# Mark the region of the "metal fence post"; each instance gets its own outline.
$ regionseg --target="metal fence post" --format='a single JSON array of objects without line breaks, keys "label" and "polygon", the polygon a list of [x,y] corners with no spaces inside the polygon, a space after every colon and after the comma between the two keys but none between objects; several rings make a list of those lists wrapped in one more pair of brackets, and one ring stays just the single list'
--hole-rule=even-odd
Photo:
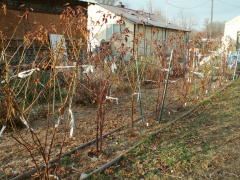
[{"label": "metal fence post", "polygon": [[160,112],[159,118],[158,121],[160,123],[162,119],[163,115],[164,108],[167,92],[167,90],[169,82],[169,77],[172,64],[173,58],[173,54],[174,50],[172,50],[171,53],[169,64],[167,75],[165,82],[164,93],[163,91],[162,102]]}]

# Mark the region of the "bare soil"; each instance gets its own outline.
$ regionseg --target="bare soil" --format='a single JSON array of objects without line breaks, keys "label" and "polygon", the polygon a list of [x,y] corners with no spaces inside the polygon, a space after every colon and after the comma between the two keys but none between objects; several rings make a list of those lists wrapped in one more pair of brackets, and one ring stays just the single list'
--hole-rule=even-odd
[{"label": "bare soil", "polygon": [[[104,140],[104,153],[98,158],[92,158],[88,156],[89,152],[95,149],[94,145],[68,157],[63,158],[59,169],[52,169],[52,173],[57,175],[62,174],[62,178],[72,179],[68,176],[71,174],[78,176],[82,173],[89,172],[97,167],[113,158],[130,147],[137,142],[143,139],[150,133],[156,130],[160,125],[156,127],[156,119],[154,115],[140,122],[136,124],[134,129],[130,128],[131,120],[131,96],[124,94],[119,96],[120,102],[118,105],[113,102],[108,105],[106,117],[106,125],[104,130],[104,134],[109,132],[124,125],[128,125],[129,127],[120,132],[113,135]],[[23,136],[25,140],[31,144],[33,144],[32,138],[27,130],[22,130],[19,132],[9,132],[0,138],[0,179],[14,177],[22,173],[35,167],[30,155],[25,148],[15,141],[11,136]],[[74,133],[74,138],[68,138],[69,129],[67,127],[67,122],[63,121],[57,131],[51,156],[53,158],[59,154],[59,151],[63,138],[66,137],[64,145],[63,152],[67,152],[95,138],[95,127],[96,107],[79,106],[74,107],[73,109],[76,120],[76,125]],[[185,112],[189,109],[184,107],[184,103],[173,100],[174,93],[177,88],[181,88],[181,83],[179,82],[176,84],[170,84],[167,100],[167,106],[165,110],[163,122],[173,119]],[[31,123],[31,126],[38,135],[41,142],[44,143],[46,136],[47,130],[51,132],[51,128],[46,125],[50,124],[53,125],[57,120],[52,118],[47,120],[46,115],[43,110],[42,113],[37,113]],[[143,100],[145,116],[149,117],[156,108],[157,89],[143,89]],[[40,165],[43,161],[37,147],[33,145],[32,153]],[[135,108],[134,119],[140,118],[139,103],[135,102]],[[48,141],[52,134],[48,132]],[[188,106],[195,103],[194,102],[190,102]]]}]

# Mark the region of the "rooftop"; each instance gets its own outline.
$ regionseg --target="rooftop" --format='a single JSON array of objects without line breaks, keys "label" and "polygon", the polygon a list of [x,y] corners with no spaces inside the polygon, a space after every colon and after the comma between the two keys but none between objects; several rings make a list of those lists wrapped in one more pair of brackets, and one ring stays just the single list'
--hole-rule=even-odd
[{"label": "rooftop", "polygon": [[98,4],[100,6],[114,13],[127,19],[136,24],[142,24],[147,26],[151,26],[164,28],[177,30],[184,31],[189,31],[191,30],[184,29],[176,25],[171,23],[167,23],[165,19],[164,19],[160,16],[142,11],[130,9],[118,6],[112,6],[108,5]]},{"label": "rooftop", "polygon": [[226,24],[239,23],[240,19],[240,16],[236,16],[238,17],[234,17],[234,18],[230,20],[225,23]]}]

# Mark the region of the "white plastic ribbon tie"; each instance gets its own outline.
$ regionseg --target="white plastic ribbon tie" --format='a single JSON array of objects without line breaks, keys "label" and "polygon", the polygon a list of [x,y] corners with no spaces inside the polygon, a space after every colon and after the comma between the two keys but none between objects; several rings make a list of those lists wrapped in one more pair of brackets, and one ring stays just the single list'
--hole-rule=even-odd
[{"label": "white plastic ribbon tie", "polygon": [[191,83],[192,81],[193,80],[189,77],[187,80],[188,83]]},{"label": "white plastic ribbon tie", "polygon": [[93,73],[94,71],[94,66],[90,65],[84,65],[82,66],[84,70],[83,73],[89,73],[89,72]]},{"label": "white plastic ribbon tie", "polygon": [[33,69],[25,71],[18,73],[17,77],[18,76],[19,78],[23,78],[22,79],[32,75],[35,71],[40,71],[40,69],[38,68],[34,68],[36,69]]},{"label": "white plastic ribbon tie", "polygon": [[108,96],[106,96],[106,99],[112,101],[116,101],[116,104],[119,104],[119,98],[112,97]]},{"label": "white plastic ribbon tie", "polygon": [[60,124],[60,123],[63,118],[62,116],[59,116],[56,124],[55,123],[55,128],[58,128]]},{"label": "white plastic ribbon tie", "polygon": [[53,179],[59,180],[59,177],[58,177],[54,175],[49,175],[50,178],[55,178]]},{"label": "white plastic ribbon tie", "polygon": [[200,78],[204,78],[204,74],[199,72],[194,72],[192,73],[196,75]]},{"label": "white plastic ribbon tie", "polygon": [[30,129],[30,127],[28,123],[24,117],[22,116],[20,116],[20,119],[25,126],[29,129]]},{"label": "white plastic ribbon tie", "polygon": [[[174,80],[168,80],[169,83],[176,83],[178,81]],[[165,80],[165,83],[167,83],[167,80]]]},{"label": "white plastic ribbon tie", "polygon": [[70,122],[70,128],[71,126],[70,133],[70,138],[74,137],[73,136],[75,124],[75,121],[73,113],[71,109],[72,108],[69,108],[69,112],[70,118],[71,119]]},{"label": "white plastic ribbon tie", "polygon": [[162,71],[167,72],[171,71],[168,69],[162,69]]},{"label": "white plastic ribbon tie", "polygon": [[0,133],[0,137],[1,137],[3,133],[6,128],[6,126],[4,125],[1,130]]},{"label": "white plastic ribbon tie", "polygon": [[77,66],[57,66],[54,68],[59,69],[64,69],[75,68]]},{"label": "white plastic ribbon tie", "polygon": [[111,70],[114,74],[116,72],[114,71],[118,69],[117,68],[115,61],[114,64],[113,62],[111,66]]},{"label": "white plastic ribbon tie", "polygon": [[140,100],[140,95],[142,94],[138,93],[134,93],[133,95],[137,95],[137,102],[141,101]]}]

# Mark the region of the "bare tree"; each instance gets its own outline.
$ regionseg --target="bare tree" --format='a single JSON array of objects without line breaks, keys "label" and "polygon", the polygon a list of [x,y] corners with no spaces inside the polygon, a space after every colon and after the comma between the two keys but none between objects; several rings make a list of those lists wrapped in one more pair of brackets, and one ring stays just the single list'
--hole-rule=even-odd
[{"label": "bare tree", "polygon": [[165,23],[167,20],[167,19],[164,13],[163,14],[161,10],[154,10],[153,13],[155,15],[161,17],[161,18]]},{"label": "bare tree", "polygon": [[184,14],[183,11],[180,11],[177,17],[177,18],[174,19],[174,23],[181,27],[181,28],[186,29],[192,30],[196,27],[197,23],[193,18]]},{"label": "bare tree", "polygon": [[148,0],[146,3],[146,7],[145,11],[151,14],[153,14],[160,17],[162,20],[163,21],[165,22],[166,21],[166,17],[163,12],[159,9],[154,8],[153,4],[155,4],[151,1],[153,0]]},{"label": "bare tree", "polygon": [[224,22],[216,21],[215,21],[211,24],[209,20],[207,19],[205,19],[204,23],[204,27],[203,31],[205,32],[207,37],[211,36],[210,35],[211,30],[212,32],[212,37],[215,38],[216,38],[223,35],[224,31],[225,24]]},{"label": "bare tree", "polygon": [[147,12],[152,14],[153,12],[153,7],[152,3],[153,5],[152,0],[149,0],[146,2],[147,6]]}]

